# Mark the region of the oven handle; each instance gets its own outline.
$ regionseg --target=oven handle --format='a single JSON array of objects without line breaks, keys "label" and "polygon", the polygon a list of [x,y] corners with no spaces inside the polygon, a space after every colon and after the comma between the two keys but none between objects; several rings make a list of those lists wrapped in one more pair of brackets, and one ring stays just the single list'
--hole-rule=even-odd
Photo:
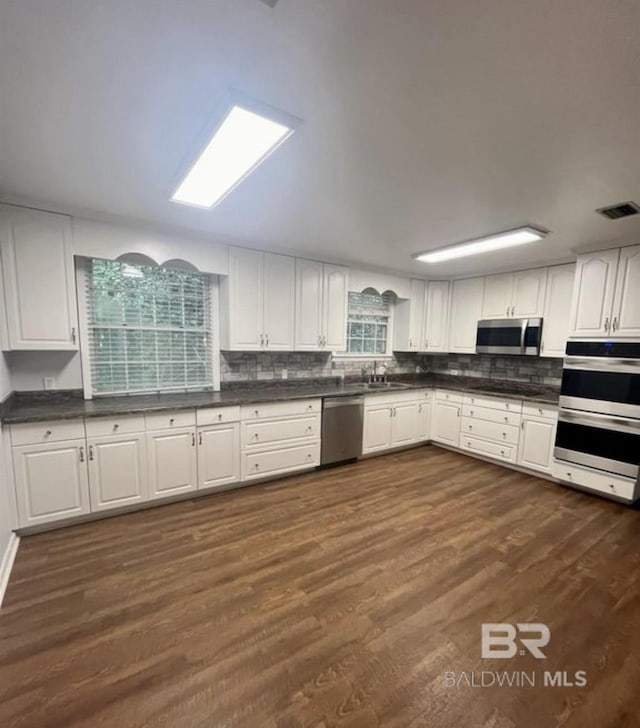
[{"label": "oven handle", "polygon": [[629,359],[600,357],[588,358],[581,358],[565,357],[563,364],[563,368],[568,369],[576,369],[598,371],[613,373],[620,372],[626,372],[634,374],[640,373],[640,359]]},{"label": "oven handle", "polygon": [[558,421],[572,424],[589,426],[607,430],[625,432],[633,434],[640,434],[640,420],[636,420],[617,417],[594,413],[578,413],[571,411],[561,410],[558,415]]}]

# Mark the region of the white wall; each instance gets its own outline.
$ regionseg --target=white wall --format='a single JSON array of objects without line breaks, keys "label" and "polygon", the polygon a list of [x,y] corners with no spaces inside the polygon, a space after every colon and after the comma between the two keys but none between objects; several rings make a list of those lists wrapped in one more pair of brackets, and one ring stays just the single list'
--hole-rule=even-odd
[{"label": "white wall", "polygon": [[83,385],[82,380],[80,355],[76,352],[45,352],[16,351],[6,354],[9,364],[11,383],[11,389],[18,391],[44,390],[44,377],[53,377],[56,379],[54,389],[81,389]]}]

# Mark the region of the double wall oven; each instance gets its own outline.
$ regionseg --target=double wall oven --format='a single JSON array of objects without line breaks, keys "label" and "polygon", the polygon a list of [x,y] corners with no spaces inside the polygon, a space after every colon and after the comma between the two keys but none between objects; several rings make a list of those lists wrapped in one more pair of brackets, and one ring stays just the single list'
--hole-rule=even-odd
[{"label": "double wall oven", "polygon": [[562,378],[559,415],[554,454],[556,459],[635,480],[639,480],[640,448],[640,342],[582,341],[570,341],[567,345]]}]

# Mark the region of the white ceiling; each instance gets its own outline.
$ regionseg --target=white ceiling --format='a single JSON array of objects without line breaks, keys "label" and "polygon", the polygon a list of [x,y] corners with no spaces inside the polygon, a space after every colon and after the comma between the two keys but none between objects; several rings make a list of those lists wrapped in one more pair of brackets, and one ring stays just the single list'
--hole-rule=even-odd
[{"label": "white ceiling", "polygon": [[[640,241],[640,216],[611,223],[594,214],[595,207],[640,197],[640,2],[606,0],[280,0],[274,10],[256,0],[0,0],[0,194],[6,199],[30,199],[71,211],[88,210],[206,234],[213,239],[436,277],[478,273],[570,259],[575,251]],[[178,172],[195,151],[222,91],[230,86],[304,119],[302,128],[215,209],[204,211],[169,203]],[[433,266],[412,262],[409,254],[524,223],[535,223],[553,231],[542,244]]]}]

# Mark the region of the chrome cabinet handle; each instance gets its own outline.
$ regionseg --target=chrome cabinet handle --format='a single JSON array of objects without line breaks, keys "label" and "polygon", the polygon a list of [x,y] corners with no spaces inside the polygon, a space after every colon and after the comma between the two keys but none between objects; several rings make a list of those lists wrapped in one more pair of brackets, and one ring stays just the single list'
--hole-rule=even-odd
[{"label": "chrome cabinet handle", "polygon": [[612,328],[614,333],[617,330],[618,326],[618,322],[617,315],[615,318],[614,316]]},{"label": "chrome cabinet handle", "polygon": [[604,327],[606,332],[609,332],[609,318],[608,316],[605,320]]},{"label": "chrome cabinet handle", "polygon": [[507,307],[506,311],[506,315],[508,318],[509,314],[509,307]]},{"label": "chrome cabinet handle", "polygon": [[76,342],[76,329],[74,326],[71,331],[71,340],[74,345]]},{"label": "chrome cabinet handle", "polygon": [[202,445],[202,432],[199,433],[199,437],[198,439],[199,445]]},{"label": "chrome cabinet handle", "polygon": [[262,334],[260,334],[260,346],[263,347],[264,347],[264,335]]},{"label": "chrome cabinet handle", "polygon": [[192,447],[195,447],[195,433],[192,433]]},{"label": "chrome cabinet handle", "polygon": [[267,334],[265,334],[265,347],[268,347],[269,345],[269,335]]},{"label": "chrome cabinet handle", "polygon": [[84,448],[82,445],[79,449],[79,458],[80,462],[84,462],[85,458],[84,453]]},{"label": "chrome cabinet handle", "polygon": [[90,445],[89,448],[89,460],[92,461],[94,460],[94,449],[93,445]]},{"label": "chrome cabinet handle", "polygon": [[511,309],[511,316],[513,316],[515,311],[515,306],[512,306]]}]

